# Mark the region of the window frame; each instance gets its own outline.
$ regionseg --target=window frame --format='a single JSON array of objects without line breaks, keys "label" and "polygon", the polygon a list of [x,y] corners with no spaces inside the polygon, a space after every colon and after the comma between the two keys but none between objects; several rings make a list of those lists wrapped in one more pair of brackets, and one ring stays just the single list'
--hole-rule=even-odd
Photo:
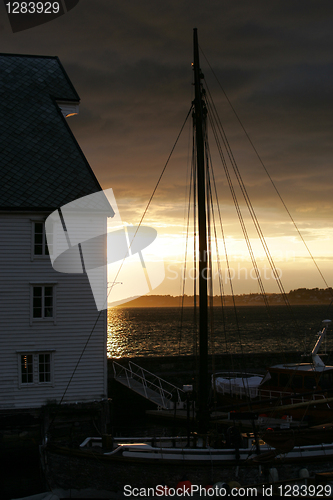
[{"label": "window frame", "polygon": [[[35,324],[39,322],[46,323],[46,322],[56,324],[56,298],[57,282],[53,281],[47,282],[49,281],[43,281],[33,282],[29,282],[30,288],[30,325]],[[34,317],[34,288],[41,287],[42,289],[42,301],[41,305],[42,313],[41,317]],[[45,308],[46,310],[45,301],[45,290],[48,286],[52,288],[52,310],[53,316],[45,316]]]},{"label": "window frame", "polygon": [[[49,352],[39,352],[38,354],[37,352],[38,362],[38,384],[50,384],[52,380],[51,373],[52,375],[52,354]],[[46,374],[49,376],[49,380],[41,380],[41,376],[42,374],[44,379]],[[48,362],[47,360],[46,362],[45,357],[49,357]],[[44,360],[41,361],[41,356],[43,356]],[[43,365],[43,371],[40,370]]]},{"label": "window frame", "polygon": [[[54,387],[54,357],[55,349],[32,350],[26,349],[28,350],[23,350],[17,351],[18,361],[18,384],[19,388],[38,387]],[[23,356],[31,356],[32,364],[32,381],[23,382],[22,360]],[[40,366],[46,363],[41,363],[40,355],[49,356],[49,380],[43,381],[40,380]]]},{"label": "window frame", "polygon": [[[34,369],[33,354],[29,353],[24,353],[20,355],[19,363],[20,369],[20,384],[25,386],[29,386],[33,384],[34,374]],[[29,359],[27,362],[27,366],[28,368],[25,374],[22,369],[24,364],[24,357],[28,357],[27,358],[31,357],[31,362]],[[24,383],[23,378],[24,374],[27,378],[27,379]],[[30,368],[31,366],[31,374],[30,371],[29,366]],[[30,376],[31,377],[31,381],[29,381]]]},{"label": "window frame", "polygon": [[[35,218],[31,219],[31,261],[38,260],[46,260],[50,259],[50,254],[47,243],[46,237],[45,222],[45,218]],[[42,252],[43,253],[39,254],[35,252],[36,242],[36,234],[42,234],[42,244],[38,244],[42,246]],[[36,233],[36,224],[42,224],[42,233]]]}]

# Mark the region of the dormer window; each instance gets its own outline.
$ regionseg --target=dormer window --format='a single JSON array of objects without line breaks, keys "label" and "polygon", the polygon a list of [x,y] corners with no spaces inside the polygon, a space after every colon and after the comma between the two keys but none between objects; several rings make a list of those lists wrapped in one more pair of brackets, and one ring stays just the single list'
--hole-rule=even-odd
[{"label": "dormer window", "polygon": [[79,104],[78,102],[64,101],[57,101],[57,103],[62,113],[65,118],[70,116],[77,115],[79,112]]}]

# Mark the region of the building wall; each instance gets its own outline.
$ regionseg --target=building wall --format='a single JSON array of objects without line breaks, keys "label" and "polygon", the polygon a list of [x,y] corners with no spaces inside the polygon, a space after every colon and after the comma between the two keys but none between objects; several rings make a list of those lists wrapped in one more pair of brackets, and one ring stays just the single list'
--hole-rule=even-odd
[{"label": "building wall", "polygon": [[[0,213],[0,397],[0,409],[13,408],[36,408],[52,401],[60,401],[93,327],[93,333],[63,400],[65,402],[85,402],[102,399],[107,396],[107,386],[106,343],[107,321],[106,309],[98,313],[87,276],[83,274],[65,274],[56,272],[52,267],[49,256],[33,256],[33,221],[44,220],[48,214]],[[32,308],[32,287],[45,285],[54,287],[54,317],[33,319]],[[31,354],[35,362],[33,383],[23,383],[20,370],[21,354]],[[50,353],[52,362],[51,381],[42,383],[39,379],[39,353]]]}]

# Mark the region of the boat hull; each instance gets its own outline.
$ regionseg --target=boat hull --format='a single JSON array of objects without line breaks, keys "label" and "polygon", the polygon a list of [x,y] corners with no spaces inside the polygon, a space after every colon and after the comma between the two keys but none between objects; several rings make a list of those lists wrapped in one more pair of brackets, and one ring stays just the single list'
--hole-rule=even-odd
[{"label": "boat hull", "polygon": [[[217,400],[220,410],[225,411],[230,408],[236,409],[237,414],[250,411],[257,414],[257,416],[264,415],[273,419],[279,419],[287,417],[292,417],[292,421],[296,421],[306,423],[310,426],[318,425],[328,423],[333,421],[333,413],[332,402],[327,403],[327,400],[318,400],[315,404],[307,405],[306,401],[299,406],[293,403],[292,396],[282,404],[277,404],[264,399],[257,398],[252,400],[250,404],[244,400],[228,395],[218,395]],[[232,417],[232,412],[230,416]]]},{"label": "boat hull", "polygon": [[[333,457],[333,444],[321,445],[294,448],[291,452],[276,456],[274,450],[268,451],[247,460],[232,458],[232,450],[224,450],[225,454],[219,459],[216,453],[215,459],[191,459],[184,457],[178,459],[172,458],[172,449],[169,456],[162,456],[158,455],[154,458],[141,456],[121,456],[116,454],[110,455],[103,454],[100,450],[89,450],[75,449],[54,445],[49,445],[43,450],[45,476],[51,488],[60,487],[64,489],[74,488],[79,489],[90,488],[93,484],[95,488],[110,491],[124,491],[126,484],[138,488],[154,487],[165,484],[174,488],[185,476],[193,484],[202,486],[219,482],[228,482],[236,478],[243,484],[251,484],[262,481],[261,465],[266,463],[270,467],[280,467],[284,468],[289,464],[304,464],[307,468],[311,463],[315,463],[316,470],[322,470],[323,464]],[[243,451],[239,449],[241,458]]]}]

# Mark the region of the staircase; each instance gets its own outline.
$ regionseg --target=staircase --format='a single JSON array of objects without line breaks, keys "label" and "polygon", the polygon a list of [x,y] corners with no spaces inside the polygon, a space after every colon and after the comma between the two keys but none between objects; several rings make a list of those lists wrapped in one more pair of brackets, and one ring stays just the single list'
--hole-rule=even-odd
[{"label": "staircase", "polygon": [[128,367],[125,367],[114,361],[113,363],[114,379],[157,405],[161,409],[174,409],[176,405],[176,409],[183,409],[185,400],[185,392],[172,384],[146,370],[132,362],[128,362]]}]

